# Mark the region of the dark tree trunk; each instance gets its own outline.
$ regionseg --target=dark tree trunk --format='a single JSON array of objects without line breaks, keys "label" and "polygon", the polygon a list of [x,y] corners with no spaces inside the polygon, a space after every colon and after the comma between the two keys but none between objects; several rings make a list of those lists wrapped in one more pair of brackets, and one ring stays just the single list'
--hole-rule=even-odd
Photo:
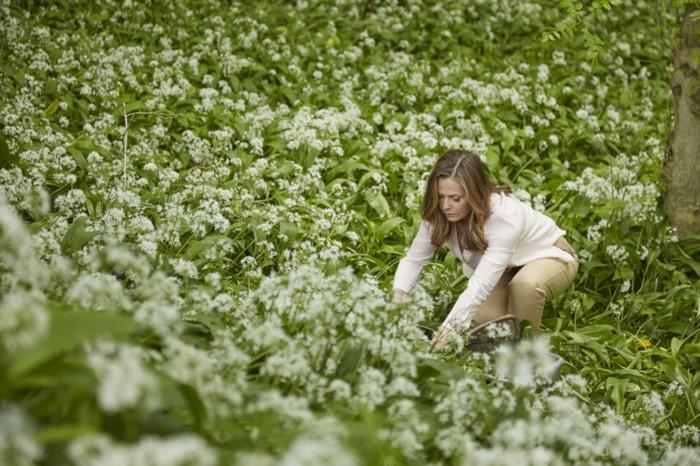
[{"label": "dark tree trunk", "polygon": [[673,94],[674,116],[674,127],[667,141],[667,153],[665,162],[664,173],[667,184],[664,207],[672,225],[676,227],[680,237],[690,234],[700,234],[700,20],[692,20],[690,15],[699,8],[690,6],[685,9],[681,27],[679,44],[674,53],[675,70],[672,75],[670,83]]}]

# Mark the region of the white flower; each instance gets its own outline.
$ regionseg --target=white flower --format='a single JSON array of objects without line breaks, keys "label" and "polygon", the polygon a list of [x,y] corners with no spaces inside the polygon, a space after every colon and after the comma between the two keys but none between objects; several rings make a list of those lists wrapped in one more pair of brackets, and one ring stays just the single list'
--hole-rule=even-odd
[{"label": "white flower", "polygon": [[698,445],[700,442],[700,428],[694,425],[683,425],[673,430],[672,437],[674,441],[680,444],[685,444]]},{"label": "white flower", "polygon": [[86,357],[88,364],[95,373],[99,381],[98,393],[98,400],[101,408],[108,412],[116,412],[124,409],[138,406],[148,409],[157,408],[158,400],[157,393],[158,387],[157,378],[143,365],[146,354],[144,350],[137,346],[106,341],[102,341],[86,346]]},{"label": "white flower", "polygon": [[4,465],[31,466],[41,459],[43,453],[41,445],[35,440],[33,423],[19,407],[11,404],[0,405],[0,459]]},{"label": "white flower", "polygon": [[642,400],[642,408],[645,413],[651,417],[652,422],[657,422],[663,419],[667,411],[660,394],[656,391],[652,391],[651,393],[643,395]]},{"label": "white flower", "polygon": [[70,303],[75,304],[86,310],[115,311],[123,309],[130,310],[132,306],[131,302],[124,292],[122,285],[114,275],[96,272],[79,277],[68,291],[66,295],[66,300]]},{"label": "white flower", "polygon": [[631,288],[631,281],[628,279],[625,279],[620,287],[620,292],[624,294],[626,294]]},{"label": "white flower", "polygon": [[674,381],[669,384],[665,394],[666,397],[675,396],[681,396],[685,393],[685,389],[683,385],[679,382],[678,381]]},{"label": "white flower", "polygon": [[104,435],[94,435],[82,436],[71,442],[68,448],[68,455],[76,466],[110,465],[131,466],[188,466],[196,464],[198,466],[213,466],[217,464],[217,455],[214,449],[199,437],[192,434],[183,434],[163,438],[144,436],[134,443],[128,444],[117,444]]},{"label": "white flower", "polygon": [[661,459],[659,464],[663,464],[665,466],[700,466],[700,449],[687,447],[671,447],[666,451]]},{"label": "white flower", "polygon": [[615,264],[619,265],[623,264],[628,260],[629,254],[625,247],[621,245],[609,244],[606,248],[606,253],[612,260]]},{"label": "white flower", "polygon": [[284,454],[280,460],[277,466],[325,466],[329,465],[340,466],[355,466],[359,464],[354,456],[339,440],[332,436],[314,437],[306,436],[302,436],[298,438]]},{"label": "white flower", "polygon": [[7,351],[13,351],[30,346],[40,338],[45,335],[49,327],[50,317],[48,313],[44,308],[45,297],[37,290],[32,291],[14,290],[4,295],[0,301],[1,316],[0,321],[0,342]]},{"label": "white flower", "polygon": [[549,351],[549,346],[548,341],[544,338],[537,338],[530,340],[521,342],[514,350],[504,346],[497,347],[496,362],[496,369],[499,375],[512,381],[514,385],[522,387],[535,386],[543,380],[548,380],[552,373],[556,361]]},{"label": "white flower", "polygon": [[170,264],[173,268],[176,273],[181,276],[187,278],[192,279],[196,279],[198,276],[198,271],[196,265],[190,261],[186,260],[182,258],[176,258],[174,259],[170,259]]},{"label": "white flower", "polygon": [[327,390],[328,394],[332,395],[334,399],[341,400],[348,400],[352,394],[352,390],[350,385],[346,381],[339,379],[334,379],[328,386]]}]

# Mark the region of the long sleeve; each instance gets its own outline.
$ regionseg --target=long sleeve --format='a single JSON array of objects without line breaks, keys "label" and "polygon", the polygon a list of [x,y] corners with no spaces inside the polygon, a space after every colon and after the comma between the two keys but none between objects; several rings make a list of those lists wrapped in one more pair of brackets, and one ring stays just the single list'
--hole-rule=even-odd
[{"label": "long sleeve", "polygon": [[431,235],[427,221],[421,221],[418,231],[413,241],[406,254],[400,261],[394,276],[393,285],[393,289],[400,289],[407,292],[411,290],[415,285],[422,271],[425,266],[433,256],[436,248],[431,242]]},{"label": "long sleeve", "polygon": [[445,324],[467,326],[480,306],[489,295],[508,266],[524,228],[524,222],[521,214],[515,210],[508,210],[493,213],[486,222],[484,234],[488,246],[472,275],[465,290],[460,296],[445,320]]}]

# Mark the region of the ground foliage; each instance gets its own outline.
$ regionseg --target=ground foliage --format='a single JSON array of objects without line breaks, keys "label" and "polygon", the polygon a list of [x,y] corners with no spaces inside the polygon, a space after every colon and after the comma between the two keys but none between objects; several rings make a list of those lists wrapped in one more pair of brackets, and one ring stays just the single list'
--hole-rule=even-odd
[{"label": "ground foliage", "polygon": [[[423,464],[700,464],[698,329],[700,294],[697,239],[681,244],[659,210],[664,139],[670,128],[670,32],[658,26],[674,20],[651,2],[626,2],[589,27],[605,44],[593,63],[580,36],[542,42],[543,34],[558,30],[561,12],[547,2],[511,0],[484,1],[168,2],[14,2],[0,1],[0,296],[0,462],[10,465]],[[467,282],[454,258],[440,251],[403,309],[386,301],[394,269],[417,229],[424,177],[439,153],[456,147],[481,153],[495,179],[559,221],[583,261],[574,289],[547,307],[543,324],[549,339],[528,339],[516,350],[504,349],[491,356],[473,355],[457,346],[442,355],[429,352],[428,339]],[[548,349],[566,358],[560,381],[548,381]]]}]

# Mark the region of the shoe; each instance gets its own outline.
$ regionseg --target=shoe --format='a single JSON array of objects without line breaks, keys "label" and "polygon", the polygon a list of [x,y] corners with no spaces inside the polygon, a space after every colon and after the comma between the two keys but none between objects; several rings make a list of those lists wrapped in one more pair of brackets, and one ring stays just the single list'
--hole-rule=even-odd
[{"label": "shoe", "polygon": [[514,315],[506,315],[490,321],[486,322],[471,329],[468,333],[468,338],[467,346],[471,351],[478,352],[490,352],[501,344],[508,343],[514,343],[520,340],[520,326],[519,321]]}]

